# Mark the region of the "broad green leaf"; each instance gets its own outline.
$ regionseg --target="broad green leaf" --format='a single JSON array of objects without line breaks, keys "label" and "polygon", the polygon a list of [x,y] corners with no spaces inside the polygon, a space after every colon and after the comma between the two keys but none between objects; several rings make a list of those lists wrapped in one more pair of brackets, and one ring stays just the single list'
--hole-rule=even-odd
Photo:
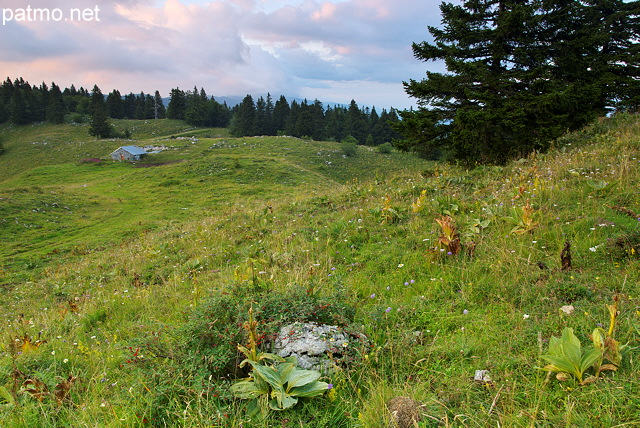
[{"label": "broad green leaf", "polygon": [[591,338],[595,348],[602,349],[604,349],[605,345],[605,332],[602,328],[598,327],[598,328],[594,329],[593,334],[592,332]]},{"label": "broad green leaf", "polygon": [[270,400],[269,407],[274,410],[283,410],[293,406],[299,402],[297,398],[285,394],[280,397]]},{"label": "broad green leaf", "polygon": [[247,380],[235,383],[231,386],[231,390],[234,395],[239,398],[248,399],[256,398],[260,395],[269,392],[262,389],[258,388],[255,382]]},{"label": "broad green leaf", "polygon": [[595,348],[591,348],[585,352],[582,356],[580,364],[580,371],[582,375],[585,371],[589,368],[595,364],[602,356],[603,354],[602,350]]},{"label": "broad green leaf", "polygon": [[291,396],[287,394],[283,397],[283,401],[282,403],[283,409],[286,409],[293,406],[298,403],[298,398]]},{"label": "broad green leaf", "polygon": [[290,395],[298,397],[312,397],[317,396],[322,394],[328,390],[328,384],[325,382],[319,381],[315,381],[305,385],[293,388],[289,392]]},{"label": "broad green leaf", "polygon": [[278,372],[273,368],[268,366],[264,366],[256,364],[253,369],[267,382],[271,385],[271,387],[277,390],[283,390],[283,384],[281,380]]},{"label": "broad green leaf", "polygon": [[319,372],[312,370],[302,370],[298,369],[291,372],[287,379],[288,385],[288,389],[289,389],[305,385],[317,380],[321,375]]},{"label": "broad green leaf", "polygon": [[573,334],[573,328],[565,327],[562,333],[561,345],[563,353],[566,358],[575,368],[579,370],[581,363],[582,352],[581,351],[581,345],[579,339]]},{"label": "broad green leaf", "polygon": [[560,339],[554,336],[552,336],[550,340],[549,345],[548,354],[551,355],[562,355],[562,351],[560,343]]},{"label": "broad green leaf", "polygon": [[254,417],[261,411],[258,399],[257,398],[252,400],[247,404],[246,412],[249,417]]},{"label": "broad green leaf", "polygon": [[297,357],[294,355],[290,355],[292,356],[285,357],[284,360],[285,361],[288,363],[293,363],[291,364],[297,365]]},{"label": "broad green leaf", "polygon": [[284,388],[284,386],[292,372],[296,370],[295,364],[293,363],[281,363],[283,364],[279,364],[276,368],[277,373],[278,372],[280,379],[280,383]]},{"label": "broad green leaf", "polygon": [[570,363],[566,358],[562,356],[550,355],[543,355],[542,358],[551,363],[551,365],[544,368],[545,370],[550,371],[566,372],[571,374],[575,376],[580,376],[577,372],[577,367]]}]

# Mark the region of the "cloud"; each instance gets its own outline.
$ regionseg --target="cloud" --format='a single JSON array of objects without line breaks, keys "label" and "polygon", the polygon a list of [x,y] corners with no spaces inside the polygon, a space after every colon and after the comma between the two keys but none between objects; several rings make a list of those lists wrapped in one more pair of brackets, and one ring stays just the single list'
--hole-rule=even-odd
[{"label": "cloud", "polygon": [[[330,1],[302,0],[121,0],[116,3],[92,0],[62,1],[32,0],[31,8],[59,8],[66,16],[71,8],[99,10],[99,21],[10,22],[0,28],[0,66],[11,78],[22,77],[32,82],[53,81],[63,86],[71,85],[90,87],[95,83],[102,88],[116,88],[123,92],[152,92],[158,89],[165,95],[176,86],[183,88],[204,87],[209,94],[224,95],[270,92],[275,95],[302,96],[327,102],[346,97],[362,104],[405,107],[411,103],[403,92],[402,81],[423,76],[427,66],[412,58],[411,43],[428,39],[427,25],[437,25],[440,19],[437,1],[397,0],[391,4],[385,0],[352,0]],[[15,10],[26,7],[22,0],[6,0],[3,8]]]}]

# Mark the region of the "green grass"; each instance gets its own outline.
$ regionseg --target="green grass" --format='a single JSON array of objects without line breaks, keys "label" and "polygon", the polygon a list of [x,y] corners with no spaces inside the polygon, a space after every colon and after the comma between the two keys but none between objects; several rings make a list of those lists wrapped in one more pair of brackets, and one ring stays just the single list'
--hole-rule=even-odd
[{"label": "green grass", "polygon": [[[421,426],[523,426],[633,426],[639,419],[640,371],[637,364],[640,221],[630,213],[640,213],[640,126],[635,115],[618,115],[560,139],[552,151],[498,167],[479,167],[471,171],[427,162],[396,152],[385,154],[359,146],[356,156],[344,157],[339,144],[278,137],[229,139],[225,130],[189,129],[180,122],[159,121],[116,123],[133,131],[134,142],[90,140],[81,126],[38,126],[1,128],[7,153],[0,158],[0,233],[2,328],[0,384],[15,395],[13,404],[0,402],[0,415],[5,426],[248,426],[381,427],[389,419],[384,405],[393,396],[409,396],[424,404]],[[319,296],[338,296],[355,309],[354,325],[361,326],[372,344],[358,363],[328,377],[334,388],[326,397],[305,401],[262,422],[246,420],[242,404],[229,394],[230,378],[203,373],[199,354],[184,345],[191,339],[193,317],[222,295],[259,304],[300,287]],[[539,370],[549,338],[569,326],[586,345],[589,333],[599,324],[608,325],[607,308],[615,294],[621,298],[616,338],[627,346],[620,369],[587,386],[558,381]],[[112,149],[127,144],[162,144],[172,148],[135,165],[110,162],[82,163],[85,158],[106,158]],[[449,212],[462,235],[463,252],[456,256],[434,250],[440,231],[434,219],[445,211]],[[36,349],[17,354],[10,345],[27,334],[47,341]],[[523,234],[514,213],[528,202],[533,207],[532,230]],[[70,376],[76,377],[63,404],[58,404],[52,393]],[[567,240],[572,244],[572,270],[561,271],[560,253]],[[37,379],[48,391],[40,401],[24,387]],[[485,385],[472,381],[476,370],[489,370],[493,383]],[[424,189],[426,196],[419,214],[410,209]],[[559,310],[566,304],[576,308],[570,316]],[[479,221],[489,223],[480,231],[470,228]]]}]

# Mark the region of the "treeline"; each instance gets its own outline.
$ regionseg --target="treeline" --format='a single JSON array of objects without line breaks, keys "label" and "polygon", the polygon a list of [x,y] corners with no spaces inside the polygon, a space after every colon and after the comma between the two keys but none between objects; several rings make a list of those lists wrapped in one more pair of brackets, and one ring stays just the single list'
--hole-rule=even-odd
[{"label": "treeline", "polygon": [[392,124],[398,122],[399,118],[396,110],[392,108],[388,111],[384,109],[379,115],[375,108],[360,108],[353,99],[348,107],[337,105],[324,107],[320,101],[316,100],[311,104],[306,100],[299,102],[294,100],[289,104],[283,95],[274,103],[269,94],[265,100],[262,96],[254,103],[253,98],[248,94],[240,104],[234,108],[230,127],[231,134],[235,136],[262,135],[286,135],[311,138],[315,140],[333,140],[340,141],[348,137],[354,137],[359,144],[374,145],[379,145],[400,137],[392,128]]},{"label": "treeline", "polygon": [[[82,87],[76,89],[74,85],[62,90],[54,82],[49,86],[44,82],[38,86],[31,85],[22,78],[17,78],[13,81],[8,77],[0,87],[0,123],[9,122],[20,125],[39,122],[62,123],[66,120],[80,122],[94,113],[91,98],[93,92]],[[104,105],[108,117],[116,119],[143,119],[164,118],[166,114],[160,93],[156,91],[154,95],[144,93],[136,94],[132,93],[122,96],[118,90],[114,90],[106,96]]]},{"label": "treeline", "polygon": [[347,106],[324,106],[320,101],[308,102],[287,101],[282,95],[275,103],[269,94],[266,98],[261,97],[255,102],[248,94],[241,103],[231,108],[225,103],[219,103],[202,88],[186,91],[176,88],[171,90],[169,104],[165,106],[158,90],[153,95],[142,92],[138,94],[130,93],[123,96],[118,90],[113,90],[105,96],[96,85],[90,90],[72,85],[62,90],[56,83],[32,85],[20,77],[13,80],[7,78],[0,86],[0,123],[9,122],[19,125],[41,122],[62,123],[66,121],[80,123],[88,119],[91,123],[90,134],[101,138],[118,137],[108,122],[109,119],[136,119],[140,120],[169,118],[183,120],[190,125],[202,127],[230,127],[232,136],[283,135],[311,138],[317,140],[333,140],[340,141],[351,135],[361,144],[378,145],[400,137],[391,127],[400,120],[394,108],[378,113],[375,108],[360,108],[354,100]]}]

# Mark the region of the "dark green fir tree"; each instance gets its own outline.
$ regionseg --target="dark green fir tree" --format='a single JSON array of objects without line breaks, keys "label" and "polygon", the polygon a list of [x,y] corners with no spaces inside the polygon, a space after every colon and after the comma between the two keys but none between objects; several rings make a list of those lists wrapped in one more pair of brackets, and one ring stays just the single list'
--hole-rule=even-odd
[{"label": "dark green fir tree", "polygon": [[612,109],[633,103],[632,90],[638,83],[638,1],[594,0],[569,2],[561,0],[466,0],[461,4],[441,3],[442,28],[428,27],[435,42],[413,43],[414,56],[423,61],[443,60],[446,65],[447,73],[428,72],[424,80],[404,82],[407,93],[417,99],[419,109],[401,112],[402,120],[395,127],[405,138],[396,142],[397,148],[414,150],[428,156],[439,154],[468,163],[502,163],[511,158],[548,148],[551,141],[568,130],[576,129]]},{"label": "dark green fir tree", "polygon": [[112,129],[109,122],[104,97],[97,85],[94,85],[91,95],[91,116],[89,130],[89,134],[98,138],[109,138],[112,134]]}]

